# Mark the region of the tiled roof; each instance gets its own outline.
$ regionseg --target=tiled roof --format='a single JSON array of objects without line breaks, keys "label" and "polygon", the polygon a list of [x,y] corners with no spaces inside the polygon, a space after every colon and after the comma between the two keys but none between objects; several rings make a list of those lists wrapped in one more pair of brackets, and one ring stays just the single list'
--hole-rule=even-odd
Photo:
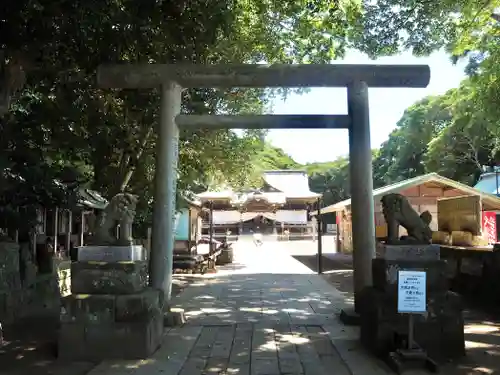
[{"label": "tiled roof", "polygon": [[[283,196],[287,198],[308,199],[320,198],[321,194],[310,191],[308,177],[306,171],[288,170],[263,171],[263,179],[265,183],[275,190],[271,192],[257,191],[258,193],[266,196],[271,202],[276,200],[276,203],[283,201]],[[216,199],[227,199],[231,201],[238,202],[245,193],[237,193],[230,190],[226,190],[218,192],[212,191],[207,191],[196,195],[197,199],[204,201]]]},{"label": "tiled roof", "polygon": [[285,193],[287,198],[315,198],[320,197],[320,194],[310,191],[309,182],[307,174],[305,171],[288,170],[279,170],[275,171],[267,171],[263,172],[263,178],[266,183],[278,191]]}]

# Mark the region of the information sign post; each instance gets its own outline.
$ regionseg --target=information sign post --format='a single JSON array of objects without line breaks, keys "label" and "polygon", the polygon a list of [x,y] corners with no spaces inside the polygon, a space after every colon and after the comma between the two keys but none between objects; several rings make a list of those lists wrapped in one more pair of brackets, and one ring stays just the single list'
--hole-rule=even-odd
[{"label": "information sign post", "polygon": [[409,362],[413,364],[417,363],[424,364],[427,368],[433,372],[438,372],[438,365],[428,357],[426,352],[418,346],[414,339],[414,317],[417,315],[425,315],[427,312],[427,283],[425,271],[409,270],[400,270],[398,273],[398,287],[397,310],[399,314],[408,314],[408,331],[407,348],[399,350],[390,354],[390,364],[400,374]]},{"label": "information sign post", "polygon": [[398,271],[398,313],[409,314],[408,341],[408,350],[412,350],[414,347],[414,314],[426,314],[426,273],[421,271]]}]

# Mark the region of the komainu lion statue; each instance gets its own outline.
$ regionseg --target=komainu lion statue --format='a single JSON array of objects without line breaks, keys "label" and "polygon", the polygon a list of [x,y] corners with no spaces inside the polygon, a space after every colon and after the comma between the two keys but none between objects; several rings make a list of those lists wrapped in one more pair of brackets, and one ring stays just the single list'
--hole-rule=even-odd
[{"label": "komainu lion statue", "polygon": [[[119,193],[113,197],[103,211],[99,215],[95,224],[94,235],[90,242],[95,245],[118,245],[127,246],[133,244],[132,225],[134,221],[135,213],[138,197],[128,193]],[[114,231],[117,225],[121,226],[119,238],[110,232]]]},{"label": "komainu lion statue", "polygon": [[[383,212],[387,225],[387,244],[430,244],[432,240],[432,231],[429,226],[432,220],[432,215],[427,210],[420,215],[413,209],[404,195],[392,193],[394,194],[388,194],[382,197],[381,201]],[[399,227],[401,224],[406,230],[408,235],[399,238]]]}]

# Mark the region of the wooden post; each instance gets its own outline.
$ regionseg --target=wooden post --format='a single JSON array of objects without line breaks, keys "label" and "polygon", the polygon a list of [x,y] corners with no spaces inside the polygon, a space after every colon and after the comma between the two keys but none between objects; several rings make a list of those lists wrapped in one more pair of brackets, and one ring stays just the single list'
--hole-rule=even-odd
[{"label": "wooden post", "polygon": [[321,207],[321,198],[318,198],[317,203],[317,230],[318,238],[317,247],[318,255],[317,262],[318,274],[322,274],[323,272],[323,265],[322,238],[322,226],[321,211],[320,213]]},{"label": "wooden post", "polygon": [[58,252],[58,242],[59,224],[59,209],[60,208],[56,207],[53,212],[54,222],[54,235],[53,242],[54,250],[54,254],[57,254]]},{"label": "wooden post", "polygon": [[336,251],[337,253],[341,253],[342,252],[341,245],[341,237],[342,221],[342,217],[339,210],[336,213],[336,224],[337,222],[336,229]]},{"label": "wooden post", "polygon": [[[16,229],[14,235],[14,239],[15,243],[19,244],[19,231],[20,230]],[[17,207],[16,210],[19,215],[19,207]]]},{"label": "wooden post", "polygon": [[80,236],[79,246],[84,246],[84,242],[85,224],[85,213],[82,209],[81,216],[80,234],[79,238]]},{"label": "wooden post", "polygon": [[73,225],[73,214],[71,210],[67,210],[68,216],[68,224],[67,235],[67,239],[66,248],[67,254],[68,256],[70,251],[71,245],[72,227]]},{"label": "wooden post", "polygon": [[212,244],[214,231],[213,214],[213,201],[211,201],[209,202],[210,208],[210,220],[209,225],[210,229],[209,238],[210,243],[209,244],[209,248],[210,254],[213,250],[213,246]]},{"label": "wooden post", "polygon": [[34,230],[32,234],[32,249],[33,259],[36,260],[37,258],[37,230]]},{"label": "wooden post", "polygon": [[238,237],[240,237],[243,233],[243,220],[242,218],[243,214],[242,209],[241,207],[239,212],[240,214],[240,218],[238,232]]},{"label": "wooden post", "polygon": [[311,225],[313,241],[314,242],[316,241],[317,223],[317,219],[314,215],[311,221]]},{"label": "wooden post", "polygon": [[46,234],[47,234],[47,209],[45,208],[43,208],[43,233]]},{"label": "wooden post", "polygon": [[192,236],[192,212],[191,207],[188,207],[188,250],[189,252],[191,248]]},{"label": "wooden post", "polygon": [[151,238],[152,240],[152,229],[150,226],[147,230],[147,244],[146,242],[147,249],[148,259],[150,259],[151,253],[151,249],[152,243]]}]

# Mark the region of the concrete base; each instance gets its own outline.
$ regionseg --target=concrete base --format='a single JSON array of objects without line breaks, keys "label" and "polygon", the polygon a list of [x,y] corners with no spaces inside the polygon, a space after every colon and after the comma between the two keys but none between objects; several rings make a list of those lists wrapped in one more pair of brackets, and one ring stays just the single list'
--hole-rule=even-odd
[{"label": "concrete base", "polygon": [[165,327],[169,327],[180,326],[186,323],[186,319],[184,314],[184,310],[179,308],[173,308],[168,311],[169,312],[164,313],[163,318],[164,325]]},{"label": "concrete base", "polygon": [[360,315],[355,312],[354,308],[347,308],[341,310],[340,317],[341,322],[345,324],[346,325],[355,325],[357,326],[361,324],[361,320]]}]

